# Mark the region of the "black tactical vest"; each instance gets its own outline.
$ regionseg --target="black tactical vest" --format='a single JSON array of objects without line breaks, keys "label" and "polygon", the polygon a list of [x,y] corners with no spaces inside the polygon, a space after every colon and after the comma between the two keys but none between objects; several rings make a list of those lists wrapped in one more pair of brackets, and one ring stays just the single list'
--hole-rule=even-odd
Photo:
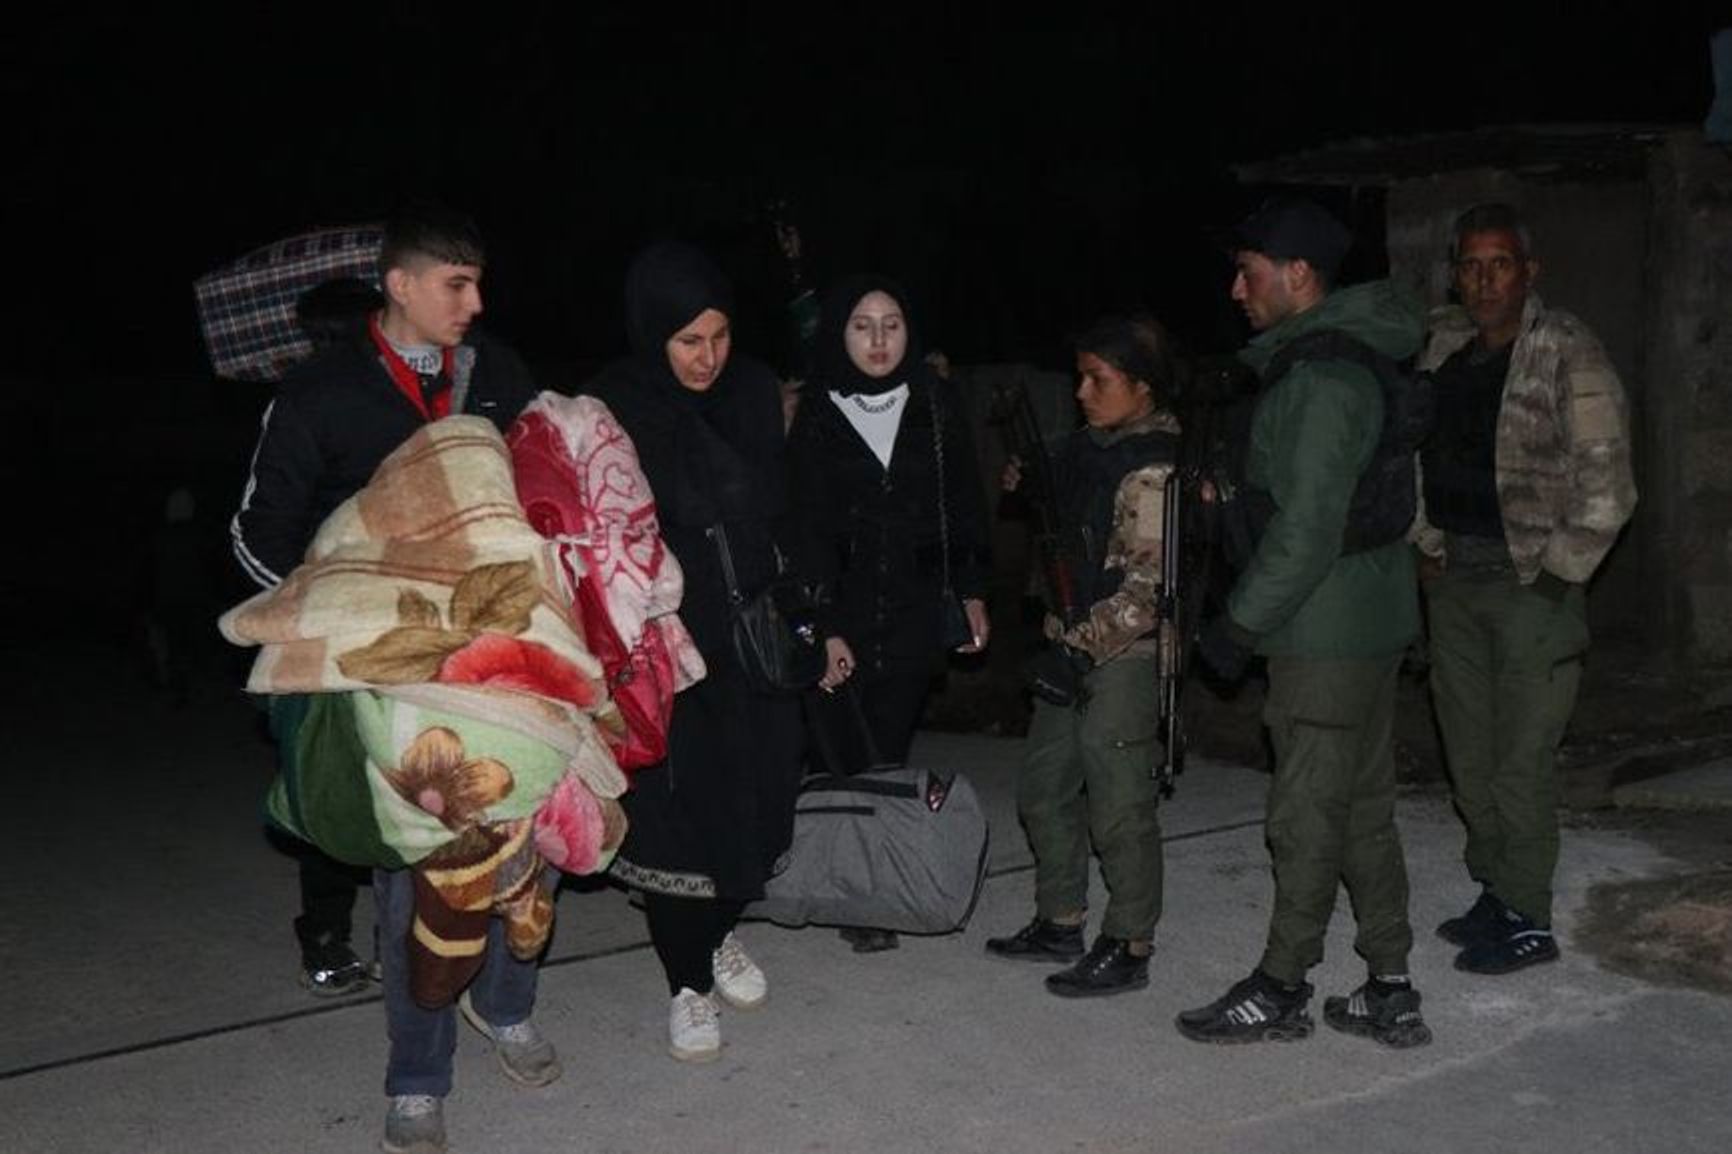
[{"label": "black tactical vest", "polygon": [[1071,577],[1077,610],[1081,611],[1116,592],[1122,581],[1122,570],[1105,570],[1104,563],[1107,545],[1112,530],[1116,495],[1125,475],[1151,464],[1173,464],[1177,460],[1178,436],[1161,430],[1128,435],[1106,445],[1097,444],[1086,428],[1070,435],[1053,465],[1060,515],[1067,536],[1065,554]]}]

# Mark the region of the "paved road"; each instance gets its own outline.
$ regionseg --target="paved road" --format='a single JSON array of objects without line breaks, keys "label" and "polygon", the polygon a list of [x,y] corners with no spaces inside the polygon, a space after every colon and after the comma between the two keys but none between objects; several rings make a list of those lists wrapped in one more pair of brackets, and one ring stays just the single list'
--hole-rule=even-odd
[{"label": "paved road", "polygon": [[[1010,807],[1018,742],[923,733],[914,760],[969,771],[996,818],[991,877],[969,930],[945,939],[907,939],[899,952],[857,957],[826,930],[749,925],[742,935],[772,977],[769,1007],[725,1016],[722,1060],[690,1068],[665,1057],[665,992],[638,913],[614,890],[564,893],[538,1020],[563,1051],[566,1078],[539,1092],[511,1087],[473,1034],[463,1037],[448,1122],[455,1151],[766,1152],[1309,1151],[1723,1151],[1732,1132],[1732,999],[1655,987],[1601,970],[1569,938],[1589,885],[1665,873],[1671,864],[1639,839],[1605,832],[1570,832],[1561,869],[1562,962],[1498,980],[1457,975],[1429,928],[1472,897],[1458,866],[1461,832],[1441,795],[1415,792],[1400,804],[1420,937],[1414,967],[1438,1041],[1399,1055],[1327,1030],[1299,1045],[1212,1048],[1184,1041],[1169,1024],[1175,1011],[1211,1000],[1256,960],[1271,892],[1260,824],[1263,777],[1241,766],[1194,765],[1167,811],[1167,905],[1148,991],[1079,1003],[1045,995],[1038,969],[985,959],[982,939],[1018,926],[1031,910],[1033,877]],[[382,1120],[383,1014],[374,998],[315,1004],[293,985],[294,868],[257,835],[257,802],[271,766],[246,707],[226,697],[173,714],[137,694],[113,694],[96,717],[64,685],[36,680],[13,694],[31,724],[13,760],[14,804],[0,820],[0,855],[12,880],[0,929],[0,967],[18,990],[0,1035],[0,1152],[370,1151]],[[1343,908],[1314,979],[1321,992],[1344,992],[1363,977]]]}]

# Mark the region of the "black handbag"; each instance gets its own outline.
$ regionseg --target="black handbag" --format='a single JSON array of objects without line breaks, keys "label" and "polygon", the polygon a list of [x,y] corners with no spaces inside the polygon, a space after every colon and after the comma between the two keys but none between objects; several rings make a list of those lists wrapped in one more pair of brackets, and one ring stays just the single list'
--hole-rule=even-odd
[{"label": "black handbag", "polygon": [[935,390],[929,394],[934,430],[934,449],[936,458],[941,561],[943,577],[941,596],[939,636],[942,650],[949,652],[974,643],[976,639],[961,599],[951,584],[948,515],[946,499],[942,417]]},{"label": "black handbag", "polygon": [[816,606],[808,589],[801,583],[781,576],[749,599],[740,592],[724,526],[719,523],[707,530],[717,547],[731,610],[731,638],[737,661],[751,689],[762,694],[796,693],[816,685],[826,670],[827,654],[816,621]]}]

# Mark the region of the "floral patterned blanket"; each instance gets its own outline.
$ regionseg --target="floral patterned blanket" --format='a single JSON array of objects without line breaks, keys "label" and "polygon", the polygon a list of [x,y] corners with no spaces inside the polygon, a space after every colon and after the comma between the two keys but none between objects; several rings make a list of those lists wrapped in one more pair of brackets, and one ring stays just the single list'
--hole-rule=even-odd
[{"label": "floral patterned blanket", "polygon": [[514,952],[532,957],[551,930],[552,904],[540,879],[545,862],[575,874],[605,869],[624,836],[625,818],[617,800],[627,784],[597,726],[619,725],[597,663],[574,631],[550,546],[522,517],[504,440],[486,419],[458,416],[431,423],[386,458],[367,487],[333,512],[319,530],[303,563],[282,584],[231,609],[218,624],[233,643],[261,646],[247,688],[270,695],[308,695],[284,747],[284,768],[266,803],[272,819],[340,859],[358,864],[416,870],[417,915],[410,939],[412,993],[425,1005],[442,1005],[456,996],[482,962],[479,944],[492,913],[505,915]]}]

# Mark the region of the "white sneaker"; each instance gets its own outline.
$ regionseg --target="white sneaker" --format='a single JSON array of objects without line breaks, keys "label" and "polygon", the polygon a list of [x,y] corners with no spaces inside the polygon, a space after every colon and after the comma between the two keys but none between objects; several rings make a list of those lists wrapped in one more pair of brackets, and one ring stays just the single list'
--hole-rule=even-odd
[{"label": "white sneaker", "polygon": [[721,1046],[718,1010],[710,997],[682,987],[672,1000],[669,1017],[670,1043],[669,1052],[676,1059],[689,1062],[708,1062],[718,1058]]},{"label": "white sneaker", "polygon": [[748,1010],[761,1007],[767,999],[768,992],[766,975],[747,953],[735,934],[730,931],[712,955],[712,967],[716,993],[729,1005],[737,1009]]}]

